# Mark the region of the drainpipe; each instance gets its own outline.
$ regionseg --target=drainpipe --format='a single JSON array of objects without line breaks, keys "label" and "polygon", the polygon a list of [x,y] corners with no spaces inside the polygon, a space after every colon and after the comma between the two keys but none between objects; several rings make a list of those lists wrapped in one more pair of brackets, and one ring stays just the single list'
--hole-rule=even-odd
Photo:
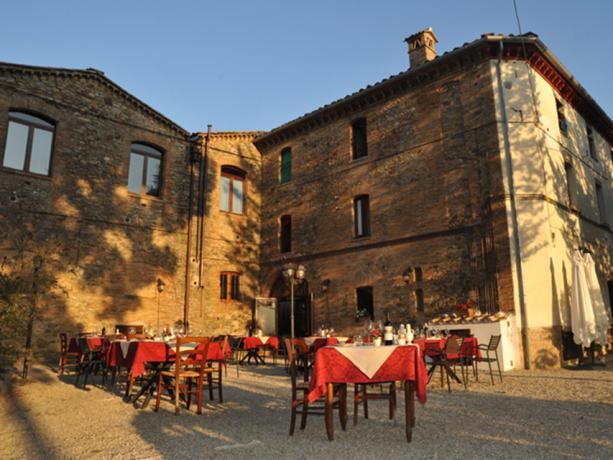
[{"label": "drainpipe", "polygon": [[188,210],[186,256],[185,281],[185,286],[183,321],[185,330],[187,330],[189,319],[189,299],[190,284],[191,252],[192,229],[193,209],[193,194],[194,178],[193,174],[194,166],[195,145],[198,141],[198,135],[192,135],[189,140],[189,150],[190,148],[189,159],[190,164],[189,171],[190,178],[189,185]]},{"label": "drainpipe", "polygon": [[500,52],[496,67],[497,81],[502,119],[503,134],[506,166],[511,208],[511,216],[513,233],[514,259],[517,276],[522,335],[522,342],[524,353],[524,367],[531,370],[530,351],[530,345],[527,312],[525,302],[525,293],[523,277],[521,250],[516,204],[513,171],[508,120],[506,112],[506,105],[502,79],[502,73],[501,66],[504,44],[500,39],[499,46]]},{"label": "drainpipe", "polygon": [[208,182],[207,178],[208,168],[208,163],[209,147],[212,124],[207,124],[207,133],[206,133],[204,154],[200,160],[200,178],[198,203],[199,207],[199,227],[198,231],[199,237],[199,248],[198,252],[199,266],[199,288],[203,288],[203,266],[204,229],[206,204]]}]

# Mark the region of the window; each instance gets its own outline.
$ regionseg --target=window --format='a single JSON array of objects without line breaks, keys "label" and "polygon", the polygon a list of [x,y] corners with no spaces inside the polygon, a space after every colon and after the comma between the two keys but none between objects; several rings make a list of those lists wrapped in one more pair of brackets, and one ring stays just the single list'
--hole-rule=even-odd
[{"label": "window", "polygon": [[569,207],[573,207],[575,204],[575,181],[572,164],[569,162],[565,162],[564,165],[566,181],[567,203]]},{"label": "window", "polygon": [[357,305],[357,312],[366,312],[366,315],[360,315],[365,317],[368,316],[372,320],[374,320],[374,309],[373,294],[373,290],[372,286],[367,286],[363,287],[359,287],[356,289]]},{"label": "window", "polygon": [[420,266],[416,266],[415,269],[415,282],[419,282],[423,281],[423,271],[421,267]]},{"label": "window", "polygon": [[234,214],[244,214],[244,184],[246,173],[241,169],[231,166],[222,166],[221,171],[221,182],[220,205],[220,209],[226,212],[230,212]]},{"label": "window", "polygon": [[220,300],[240,300],[240,274],[233,272],[222,272],[220,275]]},{"label": "window", "polygon": [[589,153],[592,159],[598,160],[596,145],[595,145],[593,129],[588,125],[586,125],[587,138],[588,142],[588,147]]},{"label": "window", "polygon": [[607,221],[605,202],[602,186],[597,180],[595,186],[597,203],[600,221],[602,223],[606,223]]},{"label": "window", "polygon": [[292,240],[292,221],[290,215],[283,215],[280,220],[280,252],[284,253],[291,252]]},{"label": "window", "polygon": [[54,124],[35,116],[25,113],[11,110],[8,117],[9,121],[5,148],[2,163],[4,167],[38,175],[49,176],[54,134]]},{"label": "window", "polygon": [[362,158],[367,156],[367,126],[365,118],[361,118],[353,122],[351,128],[352,159],[357,159]]},{"label": "window", "polygon": [[369,195],[361,195],[354,198],[354,230],[356,238],[363,237],[370,235],[370,226],[369,203]]},{"label": "window", "polygon": [[291,147],[287,147],[282,150],[281,155],[280,183],[283,184],[291,181],[292,177],[292,154]]},{"label": "window", "polygon": [[564,107],[562,103],[557,99],[556,100],[556,107],[560,132],[565,135],[568,135],[568,127],[565,115]]},{"label": "window", "polygon": [[139,143],[133,143],[131,147],[128,182],[128,192],[153,196],[159,196],[161,191],[162,179],[162,159],[163,155],[162,151],[148,145]]}]

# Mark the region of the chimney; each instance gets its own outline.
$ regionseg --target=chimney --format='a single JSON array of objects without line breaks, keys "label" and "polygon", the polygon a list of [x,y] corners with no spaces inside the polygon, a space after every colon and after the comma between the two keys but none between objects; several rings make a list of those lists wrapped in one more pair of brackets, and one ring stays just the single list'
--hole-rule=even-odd
[{"label": "chimney", "polygon": [[431,27],[425,29],[412,35],[404,40],[408,43],[409,53],[410,68],[414,69],[432,60],[437,56],[435,48],[435,45],[438,41]]}]

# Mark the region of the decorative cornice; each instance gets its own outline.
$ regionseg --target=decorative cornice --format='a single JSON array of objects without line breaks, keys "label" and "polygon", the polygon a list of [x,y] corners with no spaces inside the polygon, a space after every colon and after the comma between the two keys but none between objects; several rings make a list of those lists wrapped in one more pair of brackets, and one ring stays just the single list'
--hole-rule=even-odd
[{"label": "decorative cornice", "polygon": [[[500,54],[500,44],[502,40],[502,59],[526,59],[533,68],[547,79],[553,87],[563,92],[562,96],[570,102],[609,142],[613,144],[613,124],[608,116],[589,95],[563,67],[535,34],[529,33],[521,36],[486,34],[479,39],[456,48],[415,69],[411,69],[390,77],[304,115],[283,125],[257,138],[254,142],[258,148],[265,149],[322,126],[339,119],[344,118],[373,105],[438,79],[453,72],[465,69],[488,59],[497,59]],[[530,48],[527,59],[523,57],[523,47]]]},{"label": "decorative cornice", "polygon": [[0,71],[3,71],[28,75],[35,75],[52,76],[64,78],[77,78],[94,80],[103,85],[132,104],[139,110],[149,116],[154,118],[175,131],[185,137],[189,136],[189,132],[127,91],[104,75],[104,73],[95,69],[75,69],[35,66],[0,62]]},{"label": "decorative cornice", "polygon": [[[265,131],[227,131],[223,132],[211,132],[211,139],[237,139],[252,140],[266,133]],[[207,132],[200,132],[196,134],[198,134],[202,139],[206,138]]]}]

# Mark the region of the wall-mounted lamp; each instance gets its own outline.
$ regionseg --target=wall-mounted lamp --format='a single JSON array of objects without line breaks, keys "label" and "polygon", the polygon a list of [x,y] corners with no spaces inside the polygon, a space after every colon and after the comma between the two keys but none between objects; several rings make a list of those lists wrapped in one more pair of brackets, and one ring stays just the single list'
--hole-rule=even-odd
[{"label": "wall-mounted lamp", "polygon": [[323,292],[326,293],[329,289],[329,288],[331,281],[330,279],[325,279],[324,281],[323,279],[322,285],[321,287]]},{"label": "wall-mounted lamp", "polygon": [[413,268],[409,267],[402,273],[402,278],[404,281],[404,282],[408,284],[411,280],[412,276],[412,269]]},{"label": "wall-mounted lamp", "polygon": [[157,291],[160,293],[164,291],[165,289],[165,284],[162,279],[158,278],[157,281]]}]

